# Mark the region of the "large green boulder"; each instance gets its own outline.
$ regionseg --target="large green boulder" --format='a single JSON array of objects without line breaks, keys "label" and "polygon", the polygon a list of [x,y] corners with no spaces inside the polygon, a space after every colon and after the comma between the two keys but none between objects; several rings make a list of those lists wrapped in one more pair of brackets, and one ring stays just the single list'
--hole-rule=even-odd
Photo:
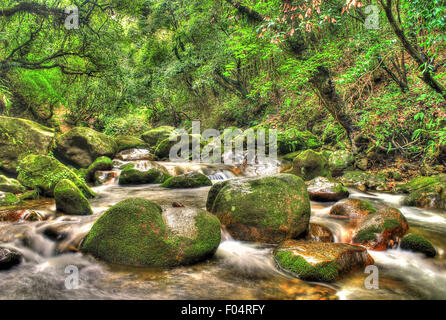
[{"label": "large green boulder", "polygon": [[289,240],[283,243],[275,249],[274,256],[276,263],[283,269],[295,275],[303,280],[310,281],[332,282],[337,280],[344,274],[355,270],[362,269],[366,266],[375,263],[365,248],[347,244]]},{"label": "large green boulder", "polygon": [[0,192],[0,207],[7,206],[11,206],[16,205],[20,203],[20,199],[15,195],[11,193],[4,192]]},{"label": "large green boulder", "polygon": [[401,249],[406,250],[422,253],[428,257],[435,257],[437,253],[436,249],[435,248],[430,241],[419,235],[415,234],[407,234],[402,240],[400,246]]},{"label": "large green boulder", "polygon": [[73,182],[67,179],[62,179],[56,186],[54,191],[54,195],[56,202],[56,206],[57,210],[70,215],[92,215],[92,210],[88,200],[87,199]]},{"label": "large green boulder", "polygon": [[81,127],[76,127],[57,138],[56,143],[55,155],[75,166],[84,168],[88,168],[94,161],[96,159],[102,156],[106,156],[112,159],[117,152],[118,146],[113,138],[89,128]]},{"label": "large green boulder", "polygon": [[82,245],[83,252],[91,254],[97,258],[111,263],[142,267],[171,267],[199,262],[213,255],[217,249],[221,240],[220,224],[217,218],[203,210],[188,208],[170,208],[163,211],[159,205],[143,199],[136,198],[123,201],[114,206],[98,219],[85,239]]},{"label": "large green boulder", "polygon": [[308,192],[311,200],[316,201],[328,202],[333,201],[338,201],[348,197],[349,193],[347,189],[341,183],[329,180],[328,178],[322,177],[318,177],[306,183]]},{"label": "large green boulder", "polygon": [[161,186],[167,188],[196,188],[208,186],[212,186],[212,182],[207,176],[201,173],[195,172],[190,172],[185,174],[173,177],[171,177],[164,182]]},{"label": "large green boulder", "polygon": [[311,180],[319,176],[324,177],[331,177],[328,165],[327,159],[320,153],[316,152],[312,150],[306,150],[298,155],[293,161],[293,167],[289,173],[291,173],[299,176],[306,181]]},{"label": "large green boulder", "polygon": [[396,247],[399,243],[401,239],[407,232],[409,228],[407,220],[401,212],[397,208],[384,207],[375,213],[367,215],[359,224],[357,229],[353,235],[353,243],[360,244],[372,250],[384,250]]},{"label": "large green boulder", "polygon": [[52,150],[55,135],[54,130],[41,125],[32,121],[23,119],[0,116],[0,169],[10,173],[15,173],[19,162],[22,157],[29,153],[46,155]]},{"label": "large green boulder", "polygon": [[0,176],[0,191],[13,193],[14,194],[22,193],[26,191],[25,187],[20,184],[17,180],[1,175]]},{"label": "large green boulder", "polygon": [[338,176],[342,174],[345,170],[353,166],[355,160],[353,155],[354,154],[350,152],[345,150],[338,150],[330,154],[329,161],[329,167],[333,176]]},{"label": "large green boulder", "polygon": [[114,138],[116,142],[118,147],[117,152],[119,152],[130,149],[137,148],[148,148],[149,146],[146,142],[142,140],[142,139],[135,136],[118,136]]},{"label": "large green boulder", "polygon": [[419,177],[412,180],[408,183],[397,186],[396,190],[400,192],[410,193],[404,200],[404,204],[408,206],[415,206],[423,208],[429,208],[446,209],[446,175],[436,175],[438,176],[424,177]]},{"label": "large green boulder", "polygon": [[150,147],[155,147],[162,141],[170,137],[171,133],[175,130],[175,128],[170,126],[162,126],[157,128],[149,130],[143,134],[142,133],[141,139],[147,143]]},{"label": "large green boulder", "polygon": [[21,184],[30,189],[36,189],[40,191],[40,193],[51,197],[54,196],[54,189],[59,182],[64,179],[71,180],[82,192],[86,197],[90,198],[95,197],[95,193],[86,185],[85,181],[80,178],[71,170],[56,159],[52,157],[39,155],[27,155],[20,163],[18,170],[19,173],[18,180]]},{"label": "large green boulder", "polygon": [[246,178],[229,180],[215,184],[209,192],[206,206],[208,210],[216,215],[234,238],[238,240],[254,241],[270,243],[278,243],[287,239],[295,238],[305,233],[308,229],[311,211],[308,193],[304,182],[299,177],[288,174],[277,175],[258,178]]}]

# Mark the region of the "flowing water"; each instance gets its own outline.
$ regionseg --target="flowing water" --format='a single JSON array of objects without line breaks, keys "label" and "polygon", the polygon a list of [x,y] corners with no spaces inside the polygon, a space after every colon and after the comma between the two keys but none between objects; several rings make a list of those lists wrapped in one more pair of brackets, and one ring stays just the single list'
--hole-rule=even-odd
[{"label": "flowing water", "polygon": [[[103,173],[109,177],[107,184],[94,188],[99,196],[90,202],[95,215],[86,217],[56,215],[54,201],[47,199],[25,203],[25,208],[31,208],[49,219],[41,222],[0,222],[0,240],[2,246],[16,249],[25,256],[25,262],[9,271],[0,273],[0,299],[446,299],[446,212],[413,208],[401,206],[402,196],[376,193],[362,193],[351,189],[351,197],[367,199],[376,206],[390,205],[401,209],[410,222],[411,231],[425,235],[432,241],[439,254],[435,259],[428,259],[418,254],[397,250],[382,252],[370,252],[379,271],[379,290],[369,290],[365,288],[364,281],[368,275],[361,271],[355,272],[332,284],[306,282],[293,278],[277,269],[272,258],[273,246],[261,245],[234,240],[222,229],[222,242],[215,256],[211,259],[196,265],[171,269],[132,268],[107,264],[69,250],[85,236],[99,216],[116,203],[130,197],[139,197],[154,201],[167,208],[175,201],[188,206],[204,208],[209,188],[177,190],[168,190],[156,185],[147,185],[122,187],[115,184],[120,170],[114,170],[115,174]],[[245,170],[228,166],[178,163],[159,163],[175,174],[191,171],[203,172],[215,181],[234,178],[243,171],[247,175],[271,173],[270,166]],[[332,203],[312,203],[312,221],[326,226],[333,232],[337,243],[348,239],[349,231],[345,221],[329,218],[328,213]],[[79,285],[77,289],[68,290],[64,282],[70,274],[65,273],[67,266],[76,266],[79,271]],[[56,243],[48,230],[60,230],[64,236]],[[150,166],[149,162],[138,163],[143,170]]]}]

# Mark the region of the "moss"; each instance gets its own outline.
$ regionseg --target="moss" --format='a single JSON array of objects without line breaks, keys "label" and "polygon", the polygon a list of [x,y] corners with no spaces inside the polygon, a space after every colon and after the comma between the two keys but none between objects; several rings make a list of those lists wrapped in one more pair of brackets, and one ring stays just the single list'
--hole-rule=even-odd
[{"label": "moss", "polygon": [[100,157],[95,160],[88,168],[86,171],[86,178],[89,182],[94,180],[95,173],[98,171],[109,171],[113,169],[113,166],[112,161],[110,158],[103,156],[105,157]]},{"label": "moss", "polygon": [[371,213],[375,213],[376,211],[376,210],[373,205],[369,202],[364,200],[360,200],[359,204],[359,208],[364,211],[367,211]]},{"label": "moss", "polygon": [[119,136],[115,138],[116,144],[117,142],[118,147],[117,151],[119,152],[122,151],[135,148],[147,148],[150,146],[149,145],[139,138],[134,136]]},{"label": "moss", "polygon": [[20,162],[18,170],[19,173],[18,178],[19,182],[23,185],[31,189],[36,189],[48,196],[53,196],[55,187],[62,179],[67,179],[73,182],[82,192],[86,197],[91,198],[96,196],[94,192],[90,189],[82,179],[77,176],[74,172],[54,158],[48,156],[36,155],[29,155]]},{"label": "moss", "polygon": [[[224,225],[233,230],[231,235],[239,240],[258,241],[277,243],[285,239],[298,236],[308,229],[311,209],[308,192],[302,179],[293,175],[282,174],[273,176],[257,178],[233,180],[213,186],[208,196],[207,208],[216,215]],[[252,233],[245,232],[249,229],[257,231]]]},{"label": "moss", "polygon": [[203,211],[199,212],[194,220],[198,230],[197,236],[193,239],[177,236],[171,232],[164,222],[161,207],[153,202],[138,198],[124,200],[110,209],[96,221],[82,245],[82,250],[108,262],[126,265],[138,266],[169,267],[192,263],[202,259],[214,253],[220,243],[220,225],[217,219]]},{"label": "moss", "polygon": [[409,250],[415,252],[419,252],[424,254],[428,257],[435,257],[437,253],[435,248],[430,241],[419,235],[415,234],[410,234],[406,236],[405,236],[402,241],[400,247],[404,250]]},{"label": "moss", "polygon": [[146,142],[150,147],[155,147],[162,141],[169,138],[170,134],[174,131],[175,128],[168,126],[164,126],[153,129],[152,129],[146,132],[141,136],[142,140]]},{"label": "moss", "polygon": [[0,191],[5,192],[13,193],[15,194],[22,193],[26,190],[25,187],[20,184],[17,180],[8,178],[6,176],[0,175]]},{"label": "moss", "polygon": [[315,281],[332,282],[336,280],[339,276],[339,274],[336,266],[336,262],[332,261],[328,262],[325,262],[314,265],[309,264],[305,259],[298,255],[294,255],[290,252],[282,251],[278,251],[275,256],[276,260],[281,267],[298,275],[301,279],[311,281]]},{"label": "moss", "polygon": [[385,229],[392,229],[396,228],[400,226],[400,222],[398,220],[394,219],[389,219],[391,220],[385,220],[384,224],[383,225]]},{"label": "moss", "polygon": [[375,240],[377,236],[377,234],[379,234],[383,232],[383,228],[373,226],[366,229],[360,230],[353,239],[354,243],[362,243],[368,241]]},{"label": "moss", "polygon": [[1,148],[0,157],[0,169],[6,172],[15,174],[19,164],[19,160],[29,153],[45,155],[51,151],[55,135],[54,130],[43,126],[35,122],[24,119],[10,117],[0,116],[0,144]]},{"label": "moss", "polygon": [[297,156],[293,161],[293,169],[289,172],[299,176],[305,180],[305,181],[313,179],[320,176],[325,177],[331,177],[330,171],[328,167],[328,161],[323,155],[312,150],[307,150]]},{"label": "moss", "polygon": [[10,206],[17,205],[21,200],[15,195],[11,193],[6,193],[0,192],[0,206]]},{"label": "moss", "polygon": [[211,181],[206,175],[199,173],[193,172],[182,175],[168,178],[161,186],[167,188],[195,188],[209,186],[213,186]]},{"label": "moss", "polygon": [[150,178],[151,179],[151,183],[160,184],[164,183],[165,181],[171,177],[169,174],[161,170],[153,168],[148,171],[147,174]]},{"label": "moss", "polygon": [[40,195],[38,191],[36,190],[33,190],[29,191],[20,196],[20,198],[22,201],[35,200],[39,199]]},{"label": "moss", "polygon": [[439,178],[435,176],[431,176],[433,177],[418,177],[405,184],[398,185],[395,189],[399,192],[404,192],[408,193],[431,186],[440,182]]},{"label": "moss", "polygon": [[72,181],[65,179],[59,182],[56,186],[54,191],[54,195],[56,202],[56,206],[57,210],[63,212],[67,214],[78,215],[91,215],[92,211],[91,207],[87,199]]}]

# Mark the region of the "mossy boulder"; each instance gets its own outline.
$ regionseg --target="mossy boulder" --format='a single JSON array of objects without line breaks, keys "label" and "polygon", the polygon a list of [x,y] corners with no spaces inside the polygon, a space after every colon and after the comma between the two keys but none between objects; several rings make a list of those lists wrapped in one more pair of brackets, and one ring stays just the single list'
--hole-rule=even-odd
[{"label": "mossy boulder", "polygon": [[87,199],[73,182],[67,179],[62,179],[56,186],[54,191],[54,195],[56,202],[56,206],[57,210],[70,215],[92,215],[92,210],[88,200]]},{"label": "mossy boulder", "polygon": [[269,243],[278,243],[284,240],[298,237],[307,231],[311,213],[309,197],[304,183],[301,178],[288,174],[277,175],[258,178],[246,178],[229,180],[215,184],[209,192],[206,206],[208,210],[216,215],[227,229],[231,236],[238,240],[255,241]]},{"label": "mossy boulder", "polygon": [[310,281],[333,282],[339,279],[342,275],[354,270],[362,269],[368,265],[373,264],[373,260],[364,247],[338,243],[330,243],[305,241],[287,240],[275,249],[274,256],[276,263],[284,270],[290,272],[303,280]]},{"label": "mossy boulder", "polygon": [[54,189],[59,182],[64,179],[71,180],[82,192],[87,198],[92,198],[96,196],[94,192],[86,185],[85,181],[80,178],[71,170],[56,159],[52,157],[39,155],[29,155],[20,162],[18,179],[21,184],[30,189],[39,190],[40,193],[50,197],[54,196]]},{"label": "mossy boulder", "polygon": [[97,258],[111,263],[142,267],[172,267],[199,262],[213,255],[217,249],[221,240],[220,224],[217,218],[203,210],[188,208],[170,208],[164,212],[160,206],[147,200],[137,198],[124,200],[110,209],[98,219],[85,239],[82,245],[83,252],[91,254]]},{"label": "mossy boulder", "polygon": [[331,154],[328,161],[330,170],[333,176],[338,176],[342,174],[345,170],[353,166],[355,160],[353,155],[354,154],[350,152],[345,150],[337,150]]},{"label": "mossy boulder", "polygon": [[357,170],[347,171],[338,179],[347,187],[351,187],[356,188],[363,191],[369,190],[387,191],[388,188],[386,184],[386,175],[381,173],[375,174],[369,173]]},{"label": "mossy boulder", "polygon": [[158,168],[153,168],[147,171],[141,171],[136,169],[135,170],[131,164],[123,169],[119,178],[119,184],[124,185],[152,184],[150,183],[158,184],[164,182],[171,177],[166,171]]},{"label": "mossy boulder", "polygon": [[205,175],[201,173],[195,172],[190,172],[185,174],[173,177],[171,177],[164,182],[161,186],[167,188],[197,188],[201,187],[212,186],[211,180]]},{"label": "mossy boulder", "polygon": [[40,197],[40,195],[38,191],[36,190],[31,190],[24,193],[20,196],[20,200],[24,201],[35,200],[39,199]]},{"label": "mossy boulder", "polygon": [[89,128],[81,127],[76,127],[57,138],[56,143],[55,155],[59,157],[63,160],[77,167],[87,168],[98,158],[104,156],[111,158],[117,153],[118,147],[114,139],[113,138]]},{"label": "mossy boulder", "polygon": [[436,175],[438,176],[424,177],[418,177],[412,180],[408,183],[397,186],[396,191],[400,192],[410,193],[404,200],[404,204],[408,206],[415,206],[423,208],[429,208],[446,209],[446,175]]},{"label": "mossy boulder", "polygon": [[6,248],[1,248],[0,246],[0,271],[3,271],[8,270],[18,265],[22,262],[23,258],[23,256],[18,252],[14,250]]},{"label": "mossy boulder", "polygon": [[54,130],[41,125],[32,121],[18,118],[0,116],[0,169],[9,173],[15,173],[20,160],[27,154],[31,153],[36,154],[47,155],[51,150],[53,146],[55,134]]},{"label": "mossy boulder", "polygon": [[367,201],[359,199],[355,199],[349,198],[350,199],[345,199],[338,202],[332,207],[329,214],[333,216],[341,217],[346,218],[353,218],[351,219],[359,218],[367,216],[376,212],[376,210],[371,203]]},{"label": "mossy boulder", "polygon": [[0,175],[0,191],[5,192],[16,194],[25,192],[26,188],[20,184],[17,180],[10,178],[7,177],[3,175]]},{"label": "mossy boulder", "polygon": [[306,181],[311,180],[315,178],[320,176],[325,177],[331,177],[331,175],[328,166],[328,162],[326,158],[320,153],[316,152],[312,150],[306,150],[297,156],[293,161],[293,168],[288,172],[297,175]]},{"label": "mossy boulder", "polygon": [[415,234],[407,234],[402,240],[400,246],[401,249],[415,252],[422,253],[428,257],[435,257],[437,253],[436,249],[435,248],[430,241],[419,235]]},{"label": "mossy boulder", "polygon": [[330,230],[330,229],[322,225],[317,224],[313,223],[310,223],[310,226],[305,237],[305,240],[310,241],[322,242],[326,242],[330,243],[334,242],[334,238],[333,234]]},{"label": "mossy boulder", "polygon": [[149,148],[149,145],[144,141],[142,139],[135,136],[118,136],[114,138],[117,145],[117,152],[120,152],[125,150],[132,149],[136,148],[141,149]]},{"label": "mossy boulder", "polygon": [[19,204],[21,200],[15,195],[12,193],[4,192],[0,192],[0,207],[7,206],[11,206]]},{"label": "mossy boulder", "polygon": [[360,244],[372,250],[376,250],[380,251],[396,247],[399,243],[401,239],[407,232],[409,228],[407,220],[404,216],[397,208],[385,207],[373,214],[368,215],[359,223],[358,227],[353,236],[353,243]]},{"label": "mossy boulder", "polygon": [[145,142],[151,147],[155,147],[162,141],[169,138],[172,133],[174,132],[175,128],[170,126],[162,126],[157,128],[149,130],[143,134],[142,133],[141,139]]},{"label": "mossy boulder", "polygon": [[296,152],[292,152],[287,154],[282,157],[283,160],[292,161],[300,154],[304,151],[294,151]]},{"label": "mossy boulder", "polygon": [[113,169],[113,165],[111,159],[107,157],[99,157],[89,166],[86,172],[86,179],[89,181],[94,182],[95,178],[95,173],[98,171],[109,171]]},{"label": "mossy boulder", "polygon": [[330,180],[324,177],[318,177],[306,183],[308,192],[311,200],[316,201],[328,202],[333,201],[338,201],[343,199],[348,198],[349,194],[348,190],[340,183]]}]

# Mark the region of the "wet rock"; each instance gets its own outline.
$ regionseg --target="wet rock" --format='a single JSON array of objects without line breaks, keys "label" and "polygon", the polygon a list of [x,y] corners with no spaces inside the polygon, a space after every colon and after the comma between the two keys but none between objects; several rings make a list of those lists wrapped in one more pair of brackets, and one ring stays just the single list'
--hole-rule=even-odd
[{"label": "wet rock", "polygon": [[310,223],[310,226],[308,231],[305,237],[305,240],[312,241],[321,242],[325,242],[329,243],[334,242],[334,238],[332,232],[326,227],[318,224]]},{"label": "wet rock", "polygon": [[364,200],[357,199],[353,199],[345,199],[338,202],[332,207],[330,211],[330,215],[339,217],[348,218],[358,218],[363,217],[376,212],[376,209],[368,202]]},{"label": "wet rock", "polygon": [[74,172],[54,158],[48,156],[34,155],[27,155],[20,163],[18,179],[21,184],[29,188],[38,190],[43,194],[51,197],[54,196],[54,189],[59,182],[64,179],[67,179],[73,182],[82,192],[86,197],[91,198],[96,196],[94,192],[90,189],[82,179],[77,176]]},{"label": "wet rock", "polygon": [[64,240],[68,237],[68,233],[65,229],[66,226],[62,224],[57,224],[59,225],[51,225],[45,228],[42,232],[42,234],[46,236],[48,238],[53,241],[60,241]]},{"label": "wet rock", "polygon": [[173,202],[172,205],[172,207],[177,208],[183,208],[185,207],[182,203],[178,202]]},{"label": "wet rock", "polygon": [[430,241],[419,235],[415,234],[407,234],[402,240],[400,246],[401,249],[425,254],[428,257],[435,257],[437,253],[435,248]]},{"label": "wet rock", "polygon": [[347,171],[338,179],[347,187],[353,187],[363,191],[369,190],[387,191],[389,188],[386,183],[386,174],[372,174],[361,171],[355,170],[357,171]]},{"label": "wet rock", "polygon": [[215,184],[209,192],[206,206],[208,210],[216,215],[234,239],[241,240],[271,243],[278,243],[284,240],[297,237],[305,233],[308,229],[311,211],[308,193],[305,185],[301,178],[288,174],[279,174],[279,175],[256,178],[249,178],[229,180]]},{"label": "wet rock", "polygon": [[281,268],[296,275],[302,280],[313,281],[332,282],[338,280],[342,275],[354,270],[361,269],[366,266],[374,263],[366,248],[347,244],[334,243],[312,242],[291,240],[287,240],[278,247],[274,252],[274,256],[275,260]]},{"label": "wet rock", "polygon": [[17,180],[10,178],[5,177],[7,176],[1,175],[0,176],[0,192],[4,192],[16,194],[23,193],[26,189],[25,187],[20,184]]},{"label": "wet rock", "polygon": [[88,200],[74,183],[67,179],[63,179],[56,186],[54,191],[54,195],[56,202],[56,206],[57,210],[70,215],[92,215],[92,210]]},{"label": "wet rock", "polygon": [[57,156],[73,165],[84,168],[88,168],[97,158],[104,156],[111,158],[113,158],[117,151],[118,147],[114,139],[104,134],[89,128],[80,127],[76,127],[57,138],[55,153]]},{"label": "wet rock", "polygon": [[347,169],[352,167],[354,163],[355,159],[354,158],[353,153],[350,152],[345,150],[337,150],[330,155],[329,160],[329,167],[333,176],[340,176]]},{"label": "wet rock", "polygon": [[320,176],[325,177],[330,177],[331,175],[328,166],[328,161],[323,155],[312,150],[306,150],[297,156],[293,161],[293,169],[288,172],[296,175],[300,177],[306,181],[311,180],[315,178]]},{"label": "wet rock", "polygon": [[338,201],[343,199],[348,198],[349,194],[348,190],[340,183],[332,181],[324,177],[318,177],[306,183],[308,192],[311,200],[316,201]]},{"label": "wet rock", "polygon": [[353,243],[360,244],[372,250],[376,250],[380,251],[396,247],[399,243],[401,239],[407,232],[409,227],[406,219],[402,213],[398,209],[387,207],[381,209],[375,213],[367,216],[362,220],[353,236]]},{"label": "wet rock", "polygon": [[134,169],[130,166],[123,169],[119,178],[119,185],[129,185],[150,184],[152,183],[157,184],[162,183],[169,179],[170,175],[166,171],[155,168],[151,169],[148,171],[141,171]]},{"label": "wet rock", "polygon": [[26,209],[19,209],[21,210],[16,210],[8,211],[1,213],[0,214],[0,221],[5,222],[30,221],[29,222],[41,221],[45,219],[41,214],[35,211]]},{"label": "wet rock", "polygon": [[399,185],[395,188],[399,192],[410,193],[404,200],[404,204],[408,206],[416,206],[422,208],[429,208],[446,209],[446,175],[436,175],[438,176],[424,177],[419,177],[414,179],[408,183]]},{"label": "wet rock", "polygon": [[120,152],[116,155],[116,159],[123,161],[133,161],[148,160],[153,161],[155,157],[154,156],[148,149],[139,149],[131,148],[133,149],[128,149]]},{"label": "wet rock", "polygon": [[20,199],[15,195],[11,193],[4,192],[0,192],[0,207],[3,206],[11,206],[16,205],[20,203]]},{"label": "wet rock", "polygon": [[47,155],[51,150],[55,135],[54,130],[43,126],[30,120],[1,116],[0,117],[0,144],[1,148],[0,157],[0,169],[10,173],[15,173],[18,166],[19,160],[20,158],[29,153]]},{"label": "wet rock", "polygon": [[96,221],[82,244],[82,251],[110,263],[146,267],[170,267],[189,264],[201,261],[213,255],[219,245],[221,238],[220,224],[217,218],[205,211],[189,208],[169,208],[164,212],[158,204],[142,199],[135,198],[123,201],[111,208]]},{"label": "wet rock", "polygon": [[130,149],[140,149],[138,148],[144,149],[149,147],[149,145],[139,138],[134,136],[119,136],[115,138],[115,140],[118,146],[117,152],[119,152]]},{"label": "wet rock", "polygon": [[164,182],[161,186],[167,188],[196,188],[208,186],[212,186],[211,180],[205,175],[201,173],[195,172],[190,172],[179,176],[171,177]]},{"label": "wet rock", "polygon": [[111,159],[107,157],[98,157],[88,168],[86,174],[86,179],[89,181],[93,182],[95,178],[95,173],[98,171],[109,171],[113,169],[113,165]]},{"label": "wet rock", "polygon": [[170,126],[162,126],[157,128],[148,131],[143,134],[142,133],[141,139],[145,142],[151,147],[155,147],[162,141],[169,138],[172,132],[174,132],[175,128]]},{"label": "wet rock", "polygon": [[14,250],[6,248],[1,248],[0,246],[0,271],[3,271],[8,270],[21,263],[23,259],[23,256],[18,252]]}]

